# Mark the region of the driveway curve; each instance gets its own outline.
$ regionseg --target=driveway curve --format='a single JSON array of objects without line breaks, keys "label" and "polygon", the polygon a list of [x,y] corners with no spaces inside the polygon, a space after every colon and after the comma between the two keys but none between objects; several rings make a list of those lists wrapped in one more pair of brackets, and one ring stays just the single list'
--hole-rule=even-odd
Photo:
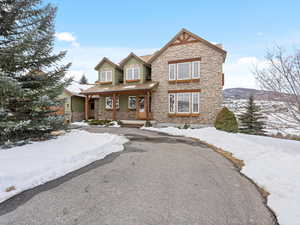
[{"label": "driveway curve", "polygon": [[227,160],[207,147],[194,140],[181,137],[174,137],[142,130],[130,128],[85,128],[91,132],[108,132],[126,135],[131,141],[126,144],[123,152],[113,154],[88,166],[41,186],[24,192],[1,204],[0,205],[0,225],[7,225],[100,225],[159,225],[267,225],[276,224],[274,216],[268,209],[254,184],[240,174],[236,168]]}]

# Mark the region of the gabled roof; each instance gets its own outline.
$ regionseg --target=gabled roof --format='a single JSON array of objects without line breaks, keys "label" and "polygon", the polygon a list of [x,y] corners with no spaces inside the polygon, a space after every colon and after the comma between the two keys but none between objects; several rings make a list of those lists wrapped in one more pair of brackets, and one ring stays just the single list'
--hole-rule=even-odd
[{"label": "gabled roof", "polygon": [[[224,55],[224,62],[226,57],[227,52],[219,46],[212,43],[206,40],[187,30],[183,28],[164,46],[151,57],[148,61],[148,63],[151,63],[159,56],[169,47],[178,43],[175,42],[181,39],[179,38],[183,35],[184,37],[186,33],[188,35],[190,36],[192,40],[188,41],[188,39],[186,39],[186,43],[201,42],[221,53]],[[179,42],[178,44],[180,44]]]},{"label": "gabled roof", "polygon": [[119,63],[120,67],[123,67],[125,63],[131,59],[132,58],[134,58],[143,64],[150,67],[151,65],[149,64],[144,60],[140,57],[136,55],[132,52],[130,54]]},{"label": "gabled roof", "polygon": [[121,70],[120,66],[114,63],[106,57],[104,57],[96,66],[94,69],[97,70],[106,62],[111,65],[115,68]]},{"label": "gabled roof", "polygon": [[154,54],[151,54],[147,55],[139,56],[140,58],[146,62],[148,62],[148,61],[153,55]]},{"label": "gabled roof", "polygon": [[100,85],[95,85],[92,87],[81,92],[81,94],[90,95],[95,94],[93,95],[102,94],[112,93],[121,92],[125,92],[144,91],[151,90],[155,88],[158,84],[158,82],[150,81],[149,81],[145,83],[133,84],[120,84],[113,86],[108,87],[104,87]]}]

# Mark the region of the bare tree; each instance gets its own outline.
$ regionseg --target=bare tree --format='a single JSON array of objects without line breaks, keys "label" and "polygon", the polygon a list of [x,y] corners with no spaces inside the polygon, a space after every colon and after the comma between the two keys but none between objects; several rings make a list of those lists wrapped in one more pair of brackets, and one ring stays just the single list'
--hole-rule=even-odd
[{"label": "bare tree", "polygon": [[277,114],[279,120],[284,121],[288,127],[290,124],[294,124],[292,127],[295,128],[295,124],[297,125],[298,129],[300,129],[300,50],[296,50],[293,55],[287,55],[284,50],[280,47],[276,47],[273,51],[268,51],[266,57],[267,66],[262,67],[256,65],[253,71],[256,78],[263,89],[270,91],[276,92],[280,100],[285,103],[287,108],[287,112],[283,114]]}]

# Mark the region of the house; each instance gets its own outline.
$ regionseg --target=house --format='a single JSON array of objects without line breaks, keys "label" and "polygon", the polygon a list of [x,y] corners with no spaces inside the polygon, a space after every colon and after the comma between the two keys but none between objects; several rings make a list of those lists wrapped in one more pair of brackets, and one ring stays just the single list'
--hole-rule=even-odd
[{"label": "house", "polygon": [[[71,122],[80,121],[84,120],[85,116],[85,96],[79,93],[91,87],[93,85],[84,84],[80,84],[74,81],[69,85],[69,86],[65,88],[62,94],[58,97],[62,102],[62,107],[58,110],[57,114],[65,115],[64,116],[67,123]],[[94,114],[94,104],[96,97],[94,97],[89,99],[88,105],[90,117],[92,118]]]},{"label": "house", "polygon": [[81,92],[85,97],[85,118],[88,119],[91,115],[89,108],[89,102],[95,96],[99,97],[95,102],[94,118],[99,119],[128,120],[156,120],[157,122],[164,123],[212,124],[217,114],[221,107],[222,99],[222,90],[224,83],[224,77],[222,66],[226,57],[226,52],[221,45],[211,43],[183,28],[180,32],[158,51],[151,55],[141,56],[131,53],[118,64],[114,63],[105,57],[96,65],[95,69],[98,73],[98,80],[94,86]]}]

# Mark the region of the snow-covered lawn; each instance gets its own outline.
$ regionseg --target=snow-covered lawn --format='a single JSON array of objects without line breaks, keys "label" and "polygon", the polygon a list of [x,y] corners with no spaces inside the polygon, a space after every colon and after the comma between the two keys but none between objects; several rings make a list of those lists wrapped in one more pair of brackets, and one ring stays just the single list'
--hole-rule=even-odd
[{"label": "snow-covered lawn", "polygon": [[[58,138],[42,142],[37,142],[30,144],[5,150],[0,150],[0,202],[1,202],[25,190],[39,185],[62,176],[70,172],[80,168],[102,158],[111,153],[121,151],[123,150],[123,144],[128,140],[124,137],[106,133],[90,133],[86,131],[76,130],[59,137]],[[8,192],[7,193],[6,189],[13,186],[16,189]]]},{"label": "snow-covered lawn", "polygon": [[244,161],[246,163],[241,172],[251,178],[259,185],[263,187],[271,193],[268,199],[268,204],[275,212],[281,225],[300,225],[300,142],[296,141],[259,136],[242,134],[236,134],[219,131],[214,128],[190,129],[181,129],[170,127],[165,128],[142,128],[145,129],[167,133],[173,135],[178,135],[196,138],[232,153],[236,157]]}]

